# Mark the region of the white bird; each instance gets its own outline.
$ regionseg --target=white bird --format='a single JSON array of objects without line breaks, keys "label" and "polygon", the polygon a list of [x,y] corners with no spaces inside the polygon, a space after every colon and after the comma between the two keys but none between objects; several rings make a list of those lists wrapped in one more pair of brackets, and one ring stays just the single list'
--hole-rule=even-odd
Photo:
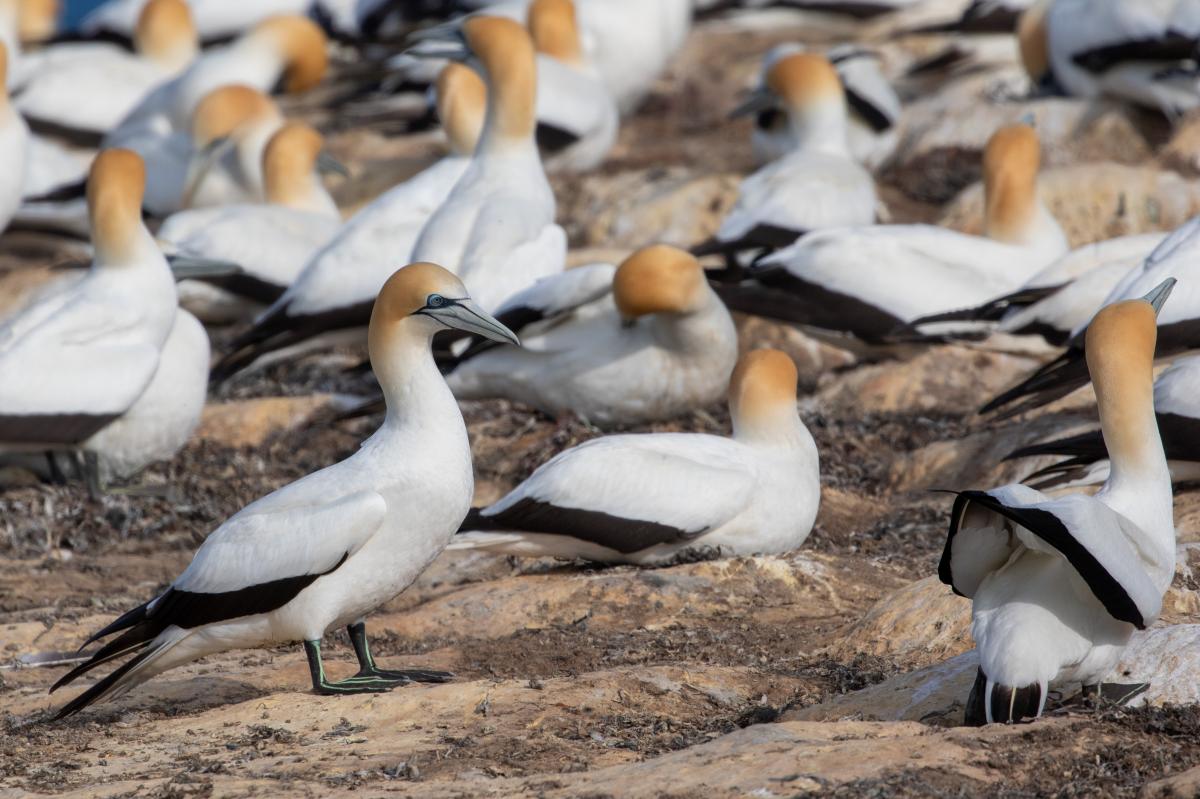
[{"label": "white bird", "polygon": [[919,331],[932,326],[934,338],[981,338],[991,332],[1022,336],[1026,335],[1039,336],[1052,346],[1064,346],[1073,332],[1085,325],[1113,288],[1130,270],[1139,265],[1167,236],[1163,233],[1146,233],[1124,236],[1092,243],[1072,250],[1037,273],[1016,290],[971,308],[946,312],[914,320],[910,326]]},{"label": "white bird", "polygon": [[576,413],[593,423],[608,426],[666,419],[719,401],[726,388],[737,357],[737,334],[728,311],[708,285],[698,261],[685,252],[662,244],[637,250],[614,271],[607,265],[576,268],[538,282],[503,305],[497,314],[521,326],[524,347],[469,348],[446,378],[458,399],[510,398],[552,414]]},{"label": "white bird", "polygon": [[0,233],[6,228],[20,206],[25,183],[30,136],[25,121],[14,108],[6,87],[5,77],[8,63],[8,51],[4,42],[0,40]]},{"label": "white bird", "polygon": [[1028,126],[1016,125],[997,130],[989,142],[984,155],[985,210],[984,237],[968,235],[931,225],[894,225],[834,228],[812,232],[791,246],[771,254],[753,266],[750,280],[718,287],[722,297],[734,309],[797,323],[822,335],[832,335],[841,346],[884,345],[898,328],[920,317],[977,304],[1013,290],[1068,249],[1065,235],[1037,194],[1039,147],[1036,135]]},{"label": "white bird", "polygon": [[692,551],[710,551],[722,556],[783,553],[798,548],[810,534],[820,500],[819,457],[815,442],[796,411],[797,370],[789,357],[775,350],[755,350],[742,357],[729,383],[733,438],[693,433],[626,434],[596,438],[558,454],[498,502],[469,513],[449,549],[480,549],[504,554],[652,565],[664,563]]},{"label": "white bird", "polygon": [[208,323],[227,323],[248,317],[279,298],[315,252],[332,238],[342,224],[337,207],[322,183],[319,172],[333,163],[324,152],[324,138],[315,130],[300,122],[284,124],[271,138],[262,154],[266,204],[238,204],[182,211],[165,220],[156,237],[171,258],[173,270],[193,259],[229,262],[243,267],[236,274],[181,282],[178,287],[180,304]]},{"label": "white bird", "polygon": [[958,491],[938,575],[958,593],[972,599],[972,633],[980,658],[979,672],[966,707],[967,724],[1014,722],[1042,715],[1050,688],[1078,684],[1107,696],[1128,697],[1145,686],[1103,686],[1135,629],[1145,628],[1159,616],[1162,599],[1174,576],[1175,550],[1171,481],[1155,419],[1151,392],[1157,312],[1175,281],[1169,279],[1144,298],[1105,307],[1089,325],[1087,359],[1095,384],[1103,434],[1114,466],[1104,487],[1094,496],[1076,493],[1055,500],[1028,486],[1013,484],[985,491]]},{"label": "white bird", "polygon": [[1200,78],[1194,58],[1200,41],[1200,6],[1193,0],[1042,0],[1026,13],[1019,28],[1023,64],[1034,81],[1061,89],[1068,95],[1089,98],[1105,95],[1157,110],[1172,119],[1200,106]]},{"label": "white bird", "polygon": [[[443,672],[382,670],[376,666],[367,646],[363,617],[407,588],[447,544],[470,507],[473,488],[471,453],[462,416],[433,360],[429,341],[438,330],[451,327],[514,343],[515,336],[472,303],[460,280],[436,265],[417,263],[401,269],[383,286],[372,316],[370,342],[373,364],[390,407],[380,429],[346,460],[316,472],[246,506],[209,535],[187,568],[159,596],[128,612],[93,636],[89,642],[120,632],[87,661],[60,679],[51,691],[98,666],[125,655],[130,659],[61,708],[57,717],[67,716],[97,701],[114,698],[163,671],[216,652],[302,641],[308,658],[314,693],[347,694],[384,691],[412,681],[442,682],[451,676]],[[347,625],[361,667],[357,675],[337,682],[327,679],[319,642],[328,631]]]},{"label": "white bird", "polygon": [[[1155,416],[1173,483],[1188,483],[1200,480],[1200,356],[1190,356],[1175,361],[1155,378],[1153,394]],[[1068,456],[1065,460],[1040,469],[1024,480],[1038,488],[1065,488],[1099,484],[1107,480],[1111,472],[1107,449],[1101,431],[1097,429],[1021,448],[1008,455],[1006,459],[1051,455]]]},{"label": "white bird", "polygon": [[538,278],[563,270],[566,254],[566,233],[555,222],[556,201],[546,178],[534,138],[536,89],[536,60],[531,37],[524,27],[503,17],[472,16],[460,28],[441,31],[458,39],[441,43],[440,55],[460,59],[471,56],[480,62],[488,98],[484,126],[471,163],[438,210],[429,219],[414,244],[412,259],[442,264],[463,279],[483,308],[493,308]]},{"label": "white bird", "polygon": [[[64,282],[0,325],[0,452],[39,452],[65,449],[84,452],[91,489],[98,490],[100,464],[109,448],[123,448],[121,433],[95,438],[134,407],[154,379],[177,316],[175,287],[171,272],[141,218],[141,198],[145,177],[144,165],[134,152],[116,149],[100,152],[89,177],[88,201],[92,219],[94,261],[85,278]],[[208,363],[200,361],[201,381]]]},{"label": "white bird", "polygon": [[744,255],[755,257],[789,245],[811,231],[832,227],[873,224],[878,204],[872,177],[848,152],[846,97],[836,70],[825,57],[808,53],[791,53],[774,62],[766,74],[767,92],[759,93],[734,113],[750,113],[781,101],[787,110],[789,134],[793,140],[793,150],[742,180],[736,202],[711,240],[692,248],[696,255],[723,254],[729,260]]},{"label": "white bird", "polygon": [[477,73],[462,64],[448,63],[437,79],[437,105],[450,153],[420,173],[384,193],[353,215],[326,244],[312,255],[284,294],[244,333],[233,341],[230,351],[213,370],[213,379],[219,382],[270,353],[345,329],[366,328],[375,295],[392,271],[389,263],[397,252],[408,261],[420,231],[466,171],[482,129],[486,106],[486,88]]},{"label": "white bird", "polygon": [[[883,163],[895,148],[898,137],[898,124],[902,109],[899,97],[881,71],[878,54],[850,45],[840,45],[829,50],[826,55],[837,71],[844,90],[848,106],[846,133],[849,152],[855,159],[870,169],[875,169]],[[767,93],[774,102],[758,111],[751,138],[752,147],[756,160],[761,164],[781,158],[795,149],[797,142],[791,131],[789,108],[781,106],[767,84],[767,76],[772,66],[784,56],[804,51],[802,44],[785,43],[772,48],[764,57],[760,78],[759,97],[766,99]]]},{"label": "white bird", "polygon": [[[1178,277],[1183,281],[1174,294],[1174,301],[1158,316],[1157,357],[1163,359],[1200,349],[1200,245],[1200,217],[1195,217],[1171,233],[1151,253],[1143,263],[1132,268],[1118,281],[1101,304],[1105,306],[1139,297],[1169,277]],[[1004,410],[1005,417],[1047,404],[1087,384],[1089,379],[1085,355],[1086,322],[1073,330],[1064,353],[1036,370],[1027,378],[1012,388],[1003,392],[982,407],[982,414],[1012,405]]]},{"label": "white bird", "polygon": [[572,0],[534,0],[529,5],[527,22],[537,53],[537,140],[548,171],[587,171],[601,164],[616,141],[619,119],[616,105],[594,69],[585,62],[576,22],[575,6]]},{"label": "white bird", "polygon": [[[307,13],[311,0],[255,0],[251,2],[239,2],[235,0],[188,0],[201,40],[207,43],[236,37],[269,17],[282,14],[301,15]],[[80,20],[78,31],[82,36],[94,38],[132,39],[140,12],[149,0],[108,0]]]},{"label": "white bird", "polygon": [[154,88],[178,74],[194,59],[198,51],[197,37],[186,3],[181,0],[150,0],[143,9],[135,32],[136,55],[112,44],[90,43],[66,43],[38,50],[25,59],[23,69],[28,76],[16,101],[18,107],[36,132],[55,137],[63,137],[73,144],[95,146]]}]

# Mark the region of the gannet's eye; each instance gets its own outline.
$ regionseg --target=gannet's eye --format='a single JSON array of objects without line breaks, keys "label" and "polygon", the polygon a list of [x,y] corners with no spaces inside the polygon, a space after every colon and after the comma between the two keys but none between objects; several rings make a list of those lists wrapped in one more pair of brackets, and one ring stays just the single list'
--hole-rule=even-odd
[{"label": "gannet's eye", "polygon": [[447,300],[441,294],[430,294],[425,305],[430,308],[440,308],[447,304]]}]

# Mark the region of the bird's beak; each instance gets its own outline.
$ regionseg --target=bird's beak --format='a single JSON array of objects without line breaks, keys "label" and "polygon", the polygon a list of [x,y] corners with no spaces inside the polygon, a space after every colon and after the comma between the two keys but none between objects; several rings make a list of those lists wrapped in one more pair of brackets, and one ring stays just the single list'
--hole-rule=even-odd
[{"label": "bird's beak", "polygon": [[188,165],[183,202],[184,208],[191,207],[196,193],[209,172],[218,162],[235,144],[235,140],[230,135],[213,140],[200,151],[193,153]]},{"label": "bird's beak", "polygon": [[409,47],[403,53],[420,58],[437,58],[458,61],[465,61],[471,56],[460,22],[454,21],[419,30],[408,36]]},{"label": "bird's beak", "polygon": [[516,334],[492,316],[479,308],[468,297],[452,301],[438,308],[425,308],[420,313],[431,317],[448,327],[480,335],[497,342],[521,346],[520,341]]},{"label": "bird's beak", "polygon": [[336,174],[346,178],[350,177],[349,169],[325,150],[321,150],[317,155],[316,164],[317,170],[322,173],[329,174]]},{"label": "bird's beak", "polygon": [[1143,299],[1152,306],[1156,315],[1157,316],[1171,293],[1177,281],[1174,277],[1166,279],[1149,292]]},{"label": "bird's beak", "polygon": [[767,89],[759,88],[750,93],[743,102],[730,112],[729,119],[735,119],[755,114],[773,107],[775,103],[774,97]]}]

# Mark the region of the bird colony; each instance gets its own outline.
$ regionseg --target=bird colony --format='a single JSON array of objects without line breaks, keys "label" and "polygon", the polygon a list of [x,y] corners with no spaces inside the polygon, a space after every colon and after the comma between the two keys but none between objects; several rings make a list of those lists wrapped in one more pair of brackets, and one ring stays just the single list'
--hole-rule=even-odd
[{"label": "bird colony", "polygon": [[108,0],[65,29],[68,1],[0,0],[0,794],[98,796],[402,794],[406,796],[1197,795],[1200,778],[1200,495],[1188,492],[1200,466],[1200,0]]}]

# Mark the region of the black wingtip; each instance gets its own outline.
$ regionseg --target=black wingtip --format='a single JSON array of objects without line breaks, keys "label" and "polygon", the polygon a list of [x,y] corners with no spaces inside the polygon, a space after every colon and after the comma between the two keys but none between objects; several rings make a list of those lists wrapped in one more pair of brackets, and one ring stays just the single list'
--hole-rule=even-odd
[{"label": "black wingtip", "polygon": [[122,665],[63,706],[49,721],[57,722],[77,713],[98,700],[113,687],[134,668],[154,653],[156,649],[148,649]]}]

